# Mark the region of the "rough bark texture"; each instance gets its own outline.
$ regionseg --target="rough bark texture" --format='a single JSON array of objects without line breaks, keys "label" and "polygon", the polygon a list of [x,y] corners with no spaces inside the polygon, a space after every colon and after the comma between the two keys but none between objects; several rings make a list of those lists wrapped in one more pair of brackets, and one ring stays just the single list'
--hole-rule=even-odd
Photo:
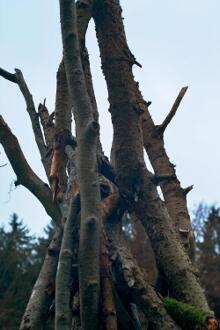
[{"label": "rough bark texture", "polygon": [[40,119],[42,127],[43,127],[44,135],[48,150],[47,153],[50,153],[53,145],[55,131],[54,128],[54,118],[55,114],[53,111],[50,115],[46,105],[46,98],[43,103],[43,104],[40,103],[38,107],[38,112]]},{"label": "rough bark texture", "polygon": [[[192,231],[189,214],[187,209],[186,200],[186,192],[182,189],[179,181],[176,175],[175,165],[171,163],[164,147],[164,142],[163,133],[159,126],[156,126],[153,121],[148,110],[147,104],[143,102],[143,98],[137,88],[137,93],[140,104],[142,101],[142,107],[144,111],[142,118],[143,135],[144,145],[145,148],[156,175],[168,174],[173,176],[173,179],[162,181],[160,185],[166,204],[166,206],[173,222],[176,230],[183,244],[191,257],[193,258],[194,241]],[[162,124],[162,128],[166,126]]]},{"label": "rough bark texture", "polygon": [[80,291],[81,314],[82,326],[84,330],[98,328],[99,294],[100,289],[99,276],[100,235],[100,194],[97,170],[96,152],[97,138],[99,131],[99,126],[93,117],[93,111],[89,96],[87,91],[81,62],[76,23],[76,12],[75,3],[70,0],[60,0],[60,9],[61,25],[64,55],[64,59],[69,91],[71,101],[74,106],[74,117],[76,122],[77,144],[77,175],[80,189],[81,207],[80,249],[79,261]]},{"label": "rough bark texture", "polygon": [[27,306],[20,326],[20,330],[43,330],[47,319],[49,310],[51,305],[54,298],[55,290],[55,279],[58,261],[61,242],[62,236],[62,230],[57,226],[52,240],[48,248],[48,250],[38,278],[35,284],[30,298]]},{"label": "rough bark texture", "polygon": [[27,162],[21,149],[17,139],[3,119],[0,115],[0,141],[10,162],[13,169],[17,177],[16,186],[20,184],[27,188],[41,203],[44,207],[47,213],[57,224],[61,224],[61,214],[59,209],[55,202],[53,203],[51,191],[47,184],[42,181],[33,171]]},{"label": "rough bark texture", "polygon": [[101,53],[103,71],[106,79],[109,94],[110,108],[114,131],[114,153],[116,174],[120,192],[126,199],[131,201],[138,217],[142,222],[152,244],[160,270],[163,272],[172,294],[176,297],[203,309],[209,312],[209,308],[203,291],[194,272],[192,265],[182,249],[175,232],[172,228],[172,223],[167,211],[159,197],[155,186],[148,171],[144,167],[142,147],[143,147],[139,105],[135,96],[136,92],[136,84],[132,72],[132,65],[135,61],[128,48],[125,36],[121,15],[121,10],[118,0],[105,0],[104,2],[97,0],[95,14],[96,29]]},{"label": "rough bark texture", "polygon": [[101,276],[102,298],[102,319],[106,330],[117,330],[117,317],[112,288],[113,283],[112,282],[112,278],[111,265],[109,259],[109,254],[107,241],[106,236],[104,230],[103,230],[101,242],[101,256],[100,261],[101,267],[100,272],[101,270]]},{"label": "rough bark texture", "polygon": [[57,272],[56,277],[56,294],[55,317],[55,329],[58,330],[70,329],[72,320],[71,295],[71,284],[72,278],[71,274],[73,258],[74,250],[74,240],[76,240],[76,235],[74,235],[74,232],[78,232],[76,227],[77,220],[77,216],[79,212],[80,208],[80,200],[78,194],[70,203],[70,209],[68,217],[64,226],[64,232],[61,247]]},{"label": "rough bark texture", "polygon": [[[124,236],[121,230],[121,223],[117,221],[113,220],[106,223],[107,233],[111,243],[112,251],[112,258],[113,264],[119,274],[123,274],[124,281],[127,289],[122,291],[126,292],[127,291],[131,297],[131,298],[143,312],[149,322],[150,329],[161,329],[165,330],[172,329],[179,329],[179,328],[167,313],[163,305],[163,303],[152,287],[148,283],[146,278],[146,274],[142,273],[130,252],[129,248],[126,243]],[[119,283],[117,280],[116,285]]]}]

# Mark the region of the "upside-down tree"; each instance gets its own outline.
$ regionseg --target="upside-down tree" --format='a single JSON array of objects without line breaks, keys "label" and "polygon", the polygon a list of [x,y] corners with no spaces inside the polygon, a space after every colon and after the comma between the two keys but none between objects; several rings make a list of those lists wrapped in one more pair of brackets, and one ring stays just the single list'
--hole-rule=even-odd
[{"label": "upside-down tree", "polygon": [[[27,162],[16,137],[2,117],[0,117],[0,141],[17,177],[16,185],[23,185],[35,195],[56,224],[53,238],[46,253],[45,259],[22,319],[20,329],[45,329],[48,317],[55,309],[54,326],[55,330],[68,329],[156,329],[217,329],[218,323],[209,307],[198,277],[198,273],[193,261],[193,235],[186,203],[186,195],[193,187],[182,188],[164,147],[164,132],[175,114],[188,87],[182,88],[166,118],[159,126],[154,123],[148,109],[150,103],[144,100],[132,71],[134,65],[140,66],[128,46],[124,29],[119,0],[60,0],[60,14],[63,54],[57,73],[56,105],[54,114],[49,112],[44,101],[36,110],[31,93],[20,70],[16,68],[14,74],[0,68],[0,76],[18,85],[25,99],[35,138],[48,180],[48,184],[42,181],[34,172]],[[99,119],[85,38],[89,20],[94,19],[103,72],[107,86],[113,129],[111,160],[104,155],[99,137]],[[141,269],[129,248],[129,242],[124,235],[123,222],[126,216],[131,224],[137,221],[142,227],[149,239],[154,262],[157,268],[157,278],[150,281],[146,270],[151,270],[152,264],[146,265],[145,270]],[[144,148],[148,154],[154,173],[147,169],[143,155]],[[75,121],[76,133],[71,130],[72,113]],[[159,197],[157,187],[161,188],[164,200]]]}]

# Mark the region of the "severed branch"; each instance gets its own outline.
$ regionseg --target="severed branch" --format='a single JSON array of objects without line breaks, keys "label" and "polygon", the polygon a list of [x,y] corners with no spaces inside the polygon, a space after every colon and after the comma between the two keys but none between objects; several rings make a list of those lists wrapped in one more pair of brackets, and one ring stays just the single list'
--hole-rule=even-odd
[{"label": "severed branch", "polygon": [[60,248],[62,236],[62,230],[60,227],[56,226],[53,238],[48,248],[46,256],[37,280],[35,284],[30,298],[21,322],[20,330],[32,329],[30,330],[43,330],[47,319],[50,307],[54,298],[55,290],[55,278],[56,274]]},{"label": "severed branch", "polygon": [[5,122],[2,116],[0,116],[0,142],[2,145],[13,169],[17,177],[16,186],[20,184],[27,188],[31,192],[35,195],[35,196],[41,203],[44,207],[47,213],[57,224],[61,224],[61,214],[57,205],[58,204],[53,203],[51,191],[47,184],[42,181],[34,172],[29,165],[21,149],[18,141],[16,137]]},{"label": "severed branch", "polygon": [[162,181],[173,180],[177,179],[176,178],[176,175],[172,175],[166,174],[168,175],[164,174],[166,175],[155,175],[152,177],[152,181],[155,185],[159,185]]},{"label": "severed branch", "polygon": [[37,145],[41,156],[41,159],[47,175],[49,177],[50,162],[47,156],[47,149],[44,140],[43,134],[40,125],[38,113],[36,111],[34,103],[33,98],[26,83],[22,73],[19,69],[15,69],[15,73],[14,74],[10,73],[5,70],[1,68],[0,69],[0,76],[18,85],[24,97],[26,103],[27,109],[27,111],[30,117],[34,134]]},{"label": "severed branch", "polygon": [[48,156],[51,156],[51,154],[53,146],[54,136],[55,132],[54,128],[54,124],[53,120],[54,120],[55,113],[53,111],[50,115],[46,106],[46,100],[45,98],[43,104],[40,103],[38,107],[38,112],[40,119],[42,127],[43,127],[44,135],[47,147],[47,152]]},{"label": "severed branch", "polygon": [[175,115],[184,96],[188,88],[188,86],[184,87],[180,90],[180,91],[170,111],[166,118],[164,120],[162,124],[157,126],[157,129],[160,135],[164,135],[162,134],[166,131],[165,130]]}]

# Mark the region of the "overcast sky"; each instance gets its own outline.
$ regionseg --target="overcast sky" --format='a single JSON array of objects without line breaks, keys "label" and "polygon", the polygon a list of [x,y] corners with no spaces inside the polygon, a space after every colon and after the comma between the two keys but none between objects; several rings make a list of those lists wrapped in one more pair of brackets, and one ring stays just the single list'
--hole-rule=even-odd
[{"label": "overcast sky", "polygon": [[[220,133],[219,129],[220,117],[219,101],[220,93],[220,27],[219,22],[220,0],[169,0],[165,1],[147,0],[128,1],[122,0],[122,4],[124,20],[129,46],[143,68],[135,68],[134,72],[146,100],[151,100],[152,104],[150,108],[153,119],[158,124],[164,119],[181,87],[188,85],[189,89],[176,116],[165,135],[166,148],[171,161],[177,165],[177,173],[183,187],[194,184],[194,190],[189,194],[188,199],[190,210],[201,201],[211,204],[220,202],[219,189],[220,185],[219,168],[220,159],[219,142]],[[22,70],[35,101],[36,106],[46,97],[49,110],[54,111],[56,72],[62,54],[60,33],[58,0],[0,0],[0,35],[1,41],[0,66],[12,72],[16,66]],[[7,160],[3,150],[0,145],[0,164],[8,163],[8,165],[0,169],[0,223],[7,224],[9,215],[13,212],[17,213],[34,233],[41,234],[44,226],[49,223],[49,219],[40,203],[23,187],[14,188],[12,184],[16,177]],[[0,78],[0,112],[18,138],[27,159],[37,174],[46,180],[40,161],[23,98],[17,86]],[[87,37],[87,44],[89,49],[96,95],[100,112],[101,138],[106,154],[109,154],[112,137],[112,130],[108,107],[106,87],[100,68],[100,62],[93,23],[91,22]]]}]

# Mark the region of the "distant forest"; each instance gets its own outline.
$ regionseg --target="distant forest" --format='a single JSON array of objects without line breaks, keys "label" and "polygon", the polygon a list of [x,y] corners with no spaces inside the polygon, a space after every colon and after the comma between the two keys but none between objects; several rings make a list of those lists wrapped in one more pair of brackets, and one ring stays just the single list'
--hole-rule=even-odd
[{"label": "distant forest", "polygon": [[[51,239],[54,227],[52,223],[46,227],[44,237],[37,237],[33,236],[16,213],[10,216],[9,227],[7,231],[3,225],[0,229],[0,330],[11,330],[18,329],[21,318],[38,275],[47,248]],[[211,308],[215,311],[216,317],[220,318],[220,209],[215,207],[208,207],[201,204],[195,211],[192,223],[196,237],[195,258],[200,274],[201,281]],[[148,264],[152,265],[152,251],[149,241],[141,227],[141,224],[133,221],[129,224],[129,218],[124,220],[124,229],[125,235],[131,242],[131,247],[142,268],[148,267]],[[47,326],[47,330],[52,329],[50,324],[53,319],[54,313],[53,306],[51,306],[51,311]],[[152,273],[156,272],[156,268],[152,267]],[[152,274],[153,280],[156,274]]]}]

